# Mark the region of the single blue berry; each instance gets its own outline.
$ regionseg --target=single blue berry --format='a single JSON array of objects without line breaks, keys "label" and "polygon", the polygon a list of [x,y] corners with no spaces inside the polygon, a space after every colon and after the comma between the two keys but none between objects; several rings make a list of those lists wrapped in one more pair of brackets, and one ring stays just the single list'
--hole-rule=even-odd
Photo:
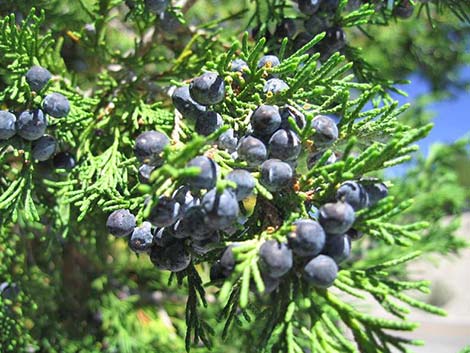
[{"label": "single blue berry", "polygon": [[303,271],[303,276],[306,281],[317,287],[322,288],[327,288],[331,286],[334,282],[337,276],[338,272],[338,267],[335,261],[331,257],[324,255],[319,255],[308,262]]},{"label": "single blue berry", "polygon": [[203,156],[199,156],[194,158],[188,162],[187,167],[196,167],[200,169],[199,174],[187,178],[187,182],[190,187],[197,190],[204,189],[212,189],[216,184],[218,172],[218,167],[216,163],[211,159],[207,157]]},{"label": "single blue berry", "polygon": [[184,213],[179,221],[175,224],[174,231],[174,236],[181,239],[190,237],[196,240],[201,240],[206,239],[211,236],[212,232],[207,225],[205,221],[206,214],[203,208],[199,206],[195,206],[187,209]]},{"label": "single blue berry", "polygon": [[336,200],[346,202],[352,206],[355,211],[357,211],[363,208],[367,207],[369,201],[367,193],[363,186],[358,183],[354,181],[347,181],[342,184],[338,189],[336,195]]},{"label": "single blue berry", "polygon": [[151,250],[150,257],[151,261],[157,268],[174,272],[178,272],[182,271],[188,267],[191,262],[191,256],[189,252],[185,249],[184,244],[180,241],[172,243],[165,247],[154,246]]},{"label": "single blue berry", "polygon": [[342,202],[338,202],[334,203],[328,203],[324,205],[320,208],[320,212],[319,221],[326,233],[331,235],[344,234],[350,229],[353,224],[355,220],[355,215],[354,210],[348,203]]},{"label": "single blue berry", "polygon": [[70,103],[66,97],[59,93],[51,93],[46,96],[42,104],[44,111],[48,114],[53,117],[58,118],[66,117],[70,111]]},{"label": "single blue berry", "polygon": [[152,247],[153,243],[153,239],[154,237],[152,231],[150,222],[143,222],[141,226],[134,229],[129,239],[128,244],[131,250],[138,253],[147,252]]},{"label": "single blue berry", "polygon": [[324,148],[329,146],[335,142],[338,138],[339,132],[336,124],[333,119],[326,116],[319,115],[315,117],[312,121],[312,126],[315,130],[315,133],[312,138],[316,146],[320,148]]},{"label": "single blue berry", "polygon": [[156,229],[153,239],[154,244],[159,247],[166,247],[176,242],[179,238],[175,237],[174,232],[171,227],[165,227],[163,228]]},{"label": "single blue berry", "polygon": [[46,69],[40,66],[32,66],[28,71],[25,76],[26,80],[28,84],[32,90],[38,92],[42,90],[51,78],[52,76],[50,72]]},{"label": "single blue berry", "polygon": [[12,137],[16,134],[16,116],[13,114],[7,111],[0,111],[0,140],[6,140]]},{"label": "single blue berry", "polygon": [[175,223],[180,215],[180,204],[173,199],[165,196],[159,198],[158,202],[152,209],[149,216],[149,220],[154,226],[159,227],[166,227],[171,225]]},{"label": "single blue berry", "polygon": [[279,58],[273,55],[265,55],[258,61],[257,66],[258,69],[265,67],[268,68],[273,68],[280,65],[280,61]]},{"label": "single blue berry", "polygon": [[138,173],[139,181],[144,184],[149,183],[152,172],[155,170],[155,166],[154,166],[147,164],[142,164],[139,168]]},{"label": "single blue berry", "polygon": [[267,294],[269,294],[275,291],[279,286],[281,279],[279,278],[273,278],[267,273],[262,272],[261,274],[265,289],[264,288],[264,293]]},{"label": "single blue berry", "polygon": [[201,205],[206,214],[206,223],[208,227],[218,230],[223,230],[234,224],[237,220],[239,212],[239,207],[237,199],[234,193],[230,190],[226,189],[219,194],[216,189],[212,189],[203,196],[201,203]]},{"label": "single blue berry", "polygon": [[276,78],[272,78],[268,80],[267,80],[264,86],[263,91],[265,93],[271,92],[273,94],[278,94],[289,89],[289,88],[288,84],[284,81],[280,79]]},{"label": "single blue berry", "polygon": [[270,159],[261,164],[261,176],[260,181],[262,185],[266,187],[270,191],[277,191],[289,186],[293,177],[293,171],[290,165],[277,159]]},{"label": "single blue berry", "polygon": [[134,148],[134,152],[138,160],[143,163],[155,166],[160,166],[163,161],[162,157],[162,153],[170,141],[166,135],[160,132],[151,130],[153,131],[147,131],[139,135],[136,139]]},{"label": "single blue berry", "polygon": [[36,109],[22,112],[18,118],[16,125],[18,135],[26,140],[33,141],[38,139],[43,136],[46,130],[47,126],[47,120],[45,115],[42,110]]},{"label": "single blue berry", "polygon": [[194,100],[200,104],[205,105],[209,105],[216,104],[222,102],[225,96],[225,84],[223,79],[219,75],[215,73],[208,72],[192,80],[189,86],[190,95]]},{"label": "single blue berry", "polygon": [[248,65],[244,60],[240,59],[234,59],[230,64],[230,70],[233,72],[237,72],[244,73],[248,71],[249,71],[249,69]]},{"label": "single blue berry", "polygon": [[300,129],[304,129],[306,125],[306,120],[304,114],[303,114],[296,109],[290,106],[286,106],[281,108],[280,107],[279,113],[280,111],[281,119],[281,125],[280,127],[284,129],[292,129],[292,124],[289,120],[293,120],[295,125]]},{"label": "single blue berry", "polygon": [[246,161],[249,166],[258,166],[266,160],[267,156],[267,150],[265,144],[260,140],[252,136],[246,136],[241,139],[237,149],[238,157],[242,160]]},{"label": "single blue berry", "polygon": [[384,183],[380,182],[370,182],[366,180],[362,181],[361,179],[360,184],[362,185],[366,192],[368,196],[368,207],[371,207],[378,203],[381,200],[388,196],[388,189],[386,185]]},{"label": "single blue berry", "polygon": [[57,149],[57,142],[55,138],[49,135],[44,135],[33,143],[32,151],[32,155],[33,159],[40,161],[45,161],[50,159],[55,153]]},{"label": "single blue berry", "polygon": [[185,185],[180,187],[176,190],[172,196],[173,199],[180,204],[181,210],[183,212],[192,207],[199,205],[200,201],[199,199],[193,196],[190,190],[189,186]]},{"label": "single blue berry", "polygon": [[75,167],[76,163],[74,156],[71,153],[67,152],[59,152],[54,156],[53,161],[54,168],[59,169],[71,170]]},{"label": "single blue berry", "polygon": [[181,114],[184,118],[192,120],[196,120],[199,116],[204,114],[206,111],[206,107],[199,104],[191,98],[189,90],[189,86],[183,86],[175,89],[172,95],[172,100],[175,107]]},{"label": "single blue berry", "polygon": [[236,137],[233,129],[228,129],[228,130],[221,134],[218,139],[218,146],[220,149],[224,149],[231,153],[235,151],[237,147],[238,142],[238,138]]},{"label": "single blue berry", "polygon": [[198,116],[195,126],[195,130],[199,135],[207,136],[213,133],[219,129],[223,124],[223,120],[220,114],[213,111],[208,111]]},{"label": "single blue berry", "polygon": [[166,10],[169,5],[170,1],[171,0],[145,0],[145,5],[147,9],[151,12],[156,14],[160,14]]},{"label": "single blue berry", "polygon": [[135,215],[131,214],[129,210],[125,209],[120,209],[111,213],[108,218],[106,224],[109,233],[117,237],[124,237],[132,233],[136,225]]},{"label": "single blue berry", "polygon": [[294,222],[295,231],[288,235],[288,243],[295,255],[302,257],[312,257],[318,255],[324,248],[326,240],[325,232],[319,223],[315,221],[307,219],[302,219]]},{"label": "single blue berry", "polygon": [[281,118],[278,107],[269,105],[261,105],[254,111],[251,117],[251,124],[254,132],[258,135],[265,136],[270,135],[276,131],[280,127],[282,119]]},{"label": "single blue berry", "polygon": [[292,268],[293,264],[293,257],[292,252],[285,243],[279,243],[275,240],[268,240],[262,244],[259,251],[259,255],[261,270],[271,278],[278,278],[284,275]]},{"label": "single blue berry", "polygon": [[273,134],[269,141],[268,145],[269,157],[285,161],[296,160],[301,152],[301,142],[297,134],[293,130],[280,129]]},{"label": "single blue berry", "polygon": [[193,240],[191,243],[191,247],[196,254],[200,256],[206,255],[206,254],[215,249],[220,241],[220,236],[217,232],[213,232],[212,235],[207,238],[199,240]]},{"label": "single blue berry", "polygon": [[220,259],[219,263],[221,268],[221,272],[225,278],[230,276],[234,269],[235,269],[236,263],[235,257],[232,249],[238,245],[237,243],[233,243],[226,247]]},{"label": "single blue berry", "polygon": [[234,190],[234,192],[238,200],[240,201],[246,198],[252,194],[255,186],[255,180],[253,176],[246,170],[240,169],[235,169],[228,174],[226,178],[230,181],[234,182],[237,186]]},{"label": "single blue berry", "polygon": [[350,256],[351,252],[351,241],[347,235],[337,235],[328,237],[323,254],[327,255],[335,260],[338,265],[345,260]]}]

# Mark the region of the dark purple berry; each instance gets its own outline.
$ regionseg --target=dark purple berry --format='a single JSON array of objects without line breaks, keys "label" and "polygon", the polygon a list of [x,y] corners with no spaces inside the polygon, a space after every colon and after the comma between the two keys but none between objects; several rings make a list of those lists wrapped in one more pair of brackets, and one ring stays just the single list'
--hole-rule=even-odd
[{"label": "dark purple berry", "polygon": [[179,272],[187,268],[191,262],[191,256],[186,250],[183,243],[179,241],[172,243],[165,247],[154,246],[151,250],[150,257],[151,261],[157,268],[174,272]]},{"label": "dark purple berry", "polygon": [[295,160],[299,155],[301,151],[301,143],[299,138],[297,134],[292,130],[280,129],[273,134],[269,141],[268,145],[269,157],[286,161]]},{"label": "dark purple berry", "polygon": [[372,183],[365,181],[360,181],[361,186],[362,185],[366,192],[368,196],[368,207],[374,206],[376,204],[381,200],[388,196],[388,189],[386,185],[384,183],[380,182],[376,183]]},{"label": "dark purple berry", "polygon": [[213,133],[219,129],[223,124],[223,120],[221,115],[213,111],[208,111],[198,116],[195,126],[195,130],[199,135],[207,136]]},{"label": "dark purple berry", "polygon": [[128,246],[129,244],[130,249],[138,253],[147,252],[152,247],[153,243],[153,235],[150,222],[145,222],[139,227],[135,227],[129,239]]},{"label": "dark purple berry", "polygon": [[21,113],[16,123],[16,126],[18,135],[25,139],[25,140],[32,141],[36,140],[43,136],[46,130],[47,126],[47,120],[45,115],[42,110],[38,109],[35,110],[25,111]]},{"label": "dark purple berry", "polygon": [[16,116],[13,114],[7,111],[0,111],[0,140],[6,140],[12,137],[16,134]]},{"label": "dark purple berry", "polygon": [[193,99],[200,104],[205,105],[211,105],[216,104],[222,102],[225,96],[225,84],[223,79],[219,75],[215,73],[208,72],[192,80],[189,86],[190,94]]},{"label": "dark purple berry", "polygon": [[198,240],[194,240],[191,242],[191,246],[193,250],[197,255],[201,256],[205,255],[211,251],[215,249],[220,241],[220,235],[216,232],[215,232],[209,237],[204,239]]},{"label": "dark purple berry", "polygon": [[66,117],[70,111],[70,103],[66,97],[59,93],[51,93],[45,97],[42,105],[45,112],[53,117],[58,118]]},{"label": "dark purple berry", "polygon": [[278,94],[289,89],[289,88],[288,84],[284,81],[280,79],[276,78],[272,78],[268,80],[267,80],[264,86],[263,91],[265,93],[271,92],[273,94]]},{"label": "dark purple berry", "polygon": [[252,136],[246,136],[241,139],[237,150],[239,159],[246,161],[249,166],[258,166],[266,160],[267,156],[267,151],[266,147],[262,141]]},{"label": "dark purple berry", "polygon": [[46,69],[40,66],[32,66],[28,71],[25,76],[26,80],[28,84],[32,90],[38,92],[42,90],[51,78],[52,76],[50,72]]},{"label": "dark purple berry", "polygon": [[279,243],[275,240],[268,240],[261,245],[259,252],[259,256],[262,272],[266,273],[269,277],[274,278],[278,278],[284,275],[292,268],[293,264],[293,257],[292,252],[285,243]]},{"label": "dark purple berry", "polygon": [[206,112],[206,107],[199,104],[191,98],[189,90],[189,86],[183,86],[175,89],[172,95],[172,100],[175,107],[181,114],[184,118],[192,120],[196,120],[198,117]]},{"label": "dark purple berry", "polygon": [[326,116],[319,115],[315,117],[312,121],[312,126],[315,130],[315,133],[312,138],[316,146],[320,148],[324,148],[329,146],[335,142],[338,138],[339,132],[336,124],[333,119]]},{"label": "dark purple berry", "polygon": [[230,64],[230,70],[233,72],[237,72],[244,73],[248,71],[249,71],[249,69],[248,65],[244,60],[240,59],[234,59]]},{"label": "dark purple berry", "polygon": [[188,177],[187,182],[191,188],[198,190],[203,189],[212,189],[216,185],[218,170],[217,164],[211,159],[207,157],[203,156],[199,156],[194,158],[188,162],[187,167],[196,167],[200,169],[200,173],[194,176]]},{"label": "dark purple berry", "polygon": [[331,286],[334,282],[337,276],[338,271],[338,267],[335,261],[331,257],[324,255],[319,255],[313,259],[304,267],[303,276],[306,281],[317,287],[323,288],[327,288]]},{"label": "dark purple berry", "polygon": [[326,256],[327,255],[335,260],[337,264],[341,263],[349,257],[351,253],[351,241],[347,235],[336,235],[331,237],[329,236],[323,252]]},{"label": "dark purple berry", "polygon": [[138,160],[143,163],[155,166],[159,166],[162,162],[162,158],[161,154],[170,141],[166,135],[160,132],[151,130],[141,133],[136,139],[134,148],[134,152]]},{"label": "dark purple berry", "polygon": [[131,214],[129,210],[125,209],[121,209],[115,211],[110,214],[107,220],[106,225],[109,233],[117,237],[124,237],[132,233],[136,225],[135,215]]},{"label": "dark purple berry", "polygon": [[293,119],[295,125],[300,129],[304,129],[306,125],[306,122],[304,114],[303,114],[294,108],[289,106],[284,106],[286,107],[280,108],[281,122],[281,126],[279,126],[283,129],[290,129],[292,128],[291,121],[290,123],[289,118]]},{"label": "dark purple berry", "polygon": [[212,231],[207,225],[205,221],[206,214],[202,207],[198,206],[194,206],[187,209],[181,218],[175,225],[174,236],[178,238],[186,238],[190,237],[197,240],[201,240],[206,239],[212,235]]},{"label": "dark purple berry", "polygon": [[282,119],[281,118],[278,107],[269,105],[261,105],[254,111],[251,117],[251,123],[253,130],[255,134],[263,136],[270,135],[276,131],[280,127]]},{"label": "dark purple berry", "polygon": [[237,147],[238,142],[238,138],[235,136],[234,131],[233,129],[228,129],[228,130],[221,134],[218,139],[218,147],[222,149],[224,149],[231,153],[235,151]]},{"label": "dark purple berry", "polygon": [[270,191],[277,191],[289,186],[291,181],[293,177],[293,173],[292,169],[289,164],[277,159],[270,159],[261,164],[261,176],[260,181],[262,185],[266,187]]},{"label": "dark purple berry", "polygon": [[273,68],[280,65],[280,61],[279,58],[273,55],[265,55],[258,61],[257,66],[258,69],[265,67],[268,68]]},{"label": "dark purple berry", "polygon": [[139,181],[142,183],[149,183],[152,172],[155,170],[155,166],[154,166],[147,164],[142,164],[139,168]]},{"label": "dark purple berry", "polygon": [[228,228],[236,222],[239,212],[239,207],[237,199],[234,193],[226,188],[222,193],[217,193],[217,189],[213,189],[205,194],[201,202],[202,207],[206,213],[206,223],[208,227],[218,230],[218,229],[222,230]]},{"label": "dark purple berry", "polygon": [[303,219],[295,222],[295,231],[288,235],[288,243],[295,255],[302,257],[312,257],[318,255],[324,248],[326,240],[325,232],[319,223],[308,219]]},{"label": "dark purple berry", "polygon": [[173,199],[165,196],[159,198],[158,202],[152,209],[149,216],[149,220],[154,226],[159,227],[166,227],[174,224],[177,220],[180,214],[180,204]]},{"label": "dark purple berry", "polygon": [[55,154],[57,147],[57,142],[54,137],[48,135],[44,135],[33,143],[32,151],[32,155],[33,159],[40,161],[44,161],[48,160]]},{"label": "dark purple berry", "polygon": [[53,161],[54,168],[59,169],[71,170],[75,167],[76,163],[74,156],[71,153],[67,152],[59,152],[54,156]]},{"label": "dark purple berry", "polygon": [[320,208],[320,212],[319,221],[326,233],[331,235],[344,234],[350,229],[353,224],[355,220],[355,215],[354,210],[348,203],[342,202],[338,202],[334,203],[328,203],[324,205]]},{"label": "dark purple berry", "polygon": [[336,198],[339,202],[340,201],[346,202],[352,206],[355,211],[359,210],[368,206],[368,196],[363,186],[358,183],[354,181],[347,181],[342,184],[337,191]]},{"label": "dark purple berry", "polygon": [[247,171],[243,169],[236,169],[232,171],[227,175],[227,180],[234,182],[238,186],[234,190],[237,200],[241,201],[246,198],[252,194],[255,186],[255,180],[253,176]]}]

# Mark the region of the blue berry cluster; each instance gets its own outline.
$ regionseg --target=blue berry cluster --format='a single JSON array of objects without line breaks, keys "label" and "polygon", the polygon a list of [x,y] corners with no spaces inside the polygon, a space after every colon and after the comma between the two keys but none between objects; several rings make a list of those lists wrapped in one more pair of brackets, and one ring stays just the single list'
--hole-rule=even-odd
[{"label": "blue berry cluster", "polygon": [[[287,194],[293,191],[301,154],[307,155],[307,164],[311,167],[338,138],[339,132],[336,123],[328,116],[316,115],[310,122],[308,140],[314,143],[314,149],[305,147],[297,131],[307,130],[307,122],[303,114],[290,105],[281,106],[262,104],[252,110],[247,127],[232,128],[220,134],[214,146],[231,157],[236,168],[220,165],[212,158],[212,153],[197,156],[189,161],[186,166],[198,170],[197,174],[190,174],[171,196],[161,196],[143,223],[137,227],[135,216],[125,209],[114,211],[108,218],[107,225],[109,232],[118,237],[128,237],[129,247],[134,251],[148,253],[151,260],[158,268],[175,272],[182,271],[194,260],[219,247],[224,236],[229,237],[246,225],[250,216],[245,208],[245,202],[254,196],[257,183],[273,194]],[[351,240],[360,238],[360,234],[352,229],[356,211],[362,208],[372,206],[387,195],[387,188],[376,180],[347,181],[339,187],[334,202],[324,204],[314,219],[301,219],[294,222],[292,231],[283,244],[273,240],[266,240],[259,248],[259,264],[267,292],[276,290],[283,276],[294,269],[300,271],[305,279],[316,286],[326,288],[335,281],[339,264],[350,256]],[[206,136],[215,132],[227,123],[217,111],[217,105],[225,101],[226,89],[224,78],[213,72],[206,72],[186,85],[173,90],[172,100],[175,107],[196,133]],[[140,163],[139,176],[141,182],[152,182],[151,173],[164,164],[164,152],[170,144],[170,140],[164,133],[157,131],[145,131],[136,138],[134,152]],[[212,266],[211,277],[213,281],[226,278],[231,274],[235,266],[235,258],[231,249],[239,243],[233,243],[225,249],[220,259]],[[267,78],[263,91],[270,95],[279,94],[290,88],[285,81],[273,76]],[[265,55],[258,61],[257,68],[272,68],[281,64],[277,56]],[[231,70],[244,75],[249,67],[241,58],[230,63]],[[227,187],[219,190],[216,182],[224,180]]]},{"label": "blue berry cluster", "polygon": [[[259,252],[259,265],[265,286],[265,292],[269,293],[277,289],[283,276],[291,271],[295,271],[309,283],[320,288],[327,288],[333,284],[337,276],[339,264],[348,259],[351,253],[351,241],[359,239],[362,235],[352,227],[355,220],[355,211],[367,207],[373,206],[388,194],[387,187],[382,183],[374,179],[365,179],[358,181],[349,181],[344,183],[338,188],[335,202],[327,203],[320,208],[316,219],[300,219],[294,222],[292,231],[287,235],[287,241],[281,242],[274,240],[267,240],[261,246]],[[233,272],[236,263],[232,248],[239,244],[235,243],[226,248],[219,261],[212,266],[210,278],[214,281],[227,278]]]},{"label": "blue berry cluster", "polygon": [[[55,118],[63,118],[67,116],[70,110],[70,104],[66,97],[59,93],[51,93],[46,95],[42,102],[42,107],[30,109],[17,113],[18,114],[8,111],[0,111],[0,140],[8,140],[12,138],[16,135],[25,141],[32,142],[31,154],[33,159],[39,161],[45,161],[51,159],[56,153],[58,144],[56,140],[53,136],[46,134],[46,130],[48,126],[48,121],[47,116]],[[52,77],[51,73],[45,68],[38,66],[34,66],[25,74],[25,79],[32,91],[38,92],[42,91]]]}]

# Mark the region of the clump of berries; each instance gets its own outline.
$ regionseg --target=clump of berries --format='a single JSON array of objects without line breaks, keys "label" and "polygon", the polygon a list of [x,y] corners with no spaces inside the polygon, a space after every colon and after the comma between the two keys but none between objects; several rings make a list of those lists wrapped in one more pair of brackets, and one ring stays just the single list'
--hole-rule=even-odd
[{"label": "clump of berries", "polygon": [[[70,104],[67,98],[59,93],[50,93],[45,96],[43,100],[40,108],[33,108],[17,113],[6,111],[0,111],[0,140],[7,140],[11,139],[16,135],[24,141],[31,142],[31,155],[34,160],[41,161],[45,161],[53,158],[56,153],[58,146],[57,140],[53,136],[46,134],[48,123],[47,117],[58,118],[64,118],[69,114],[70,108]],[[45,68],[38,66],[34,66],[26,73],[25,78],[31,90],[37,92],[42,91],[52,77],[51,73]],[[67,159],[61,154],[56,154],[59,156],[58,163],[60,159]]]},{"label": "clump of berries", "polygon": [[[281,106],[261,104],[250,112],[248,126],[234,126],[220,133],[211,152],[191,159],[185,166],[197,171],[182,182],[171,196],[161,195],[144,222],[137,227],[135,216],[125,209],[115,211],[108,217],[107,226],[109,232],[117,237],[128,237],[129,248],[138,253],[147,253],[157,268],[177,272],[186,269],[193,260],[198,261],[243,229],[250,217],[260,213],[248,213],[245,203],[251,199],[255,199],[261,187],[274,195],[287,195],[294,192],[294,181],[300,173],[299,161],[303,155],[311,168],[335,142],[340,134],[333,119],[319,114],[308,121],[302,113],[290,105]],[[335,200],[320,207],[318,216],[295,221],[291,232],[283,243],[269,238],[259,248],[259,263],[266,292],[274,291],[287,273],[299,270],[305,280],[319,287],[326,288],[334,282],[338,271],[338,265],[349,257],[351,250],[351,240],[361,237],[352,228],[355,218],[355,211],[371,206],[387,195],[387,187],[375,180],[362,179],[343,183],[338,189]],[[200,135],[207,136],[230,124],[216,111],[225,98],[226,88],[224,79],[216,73],[206,72],[186,85],[175,89],[172,95],[173,104],[186,122]],[[153,130],[142,133],[136,138],[134,152],[140,163],[139,177],[142,182],[151,182],[153,172],[164,164],[164,151],[170,146],[170,139],[162,132]],[[266,71],[264,91],[269,98],[288,90],[289,86],[285,81],[269,75],[270,70],[282,64],[276,56],[266,55],[259,60],[257,68]],[[227,247],[211,270],[211,280],[226,279],[233,271],[237,262],[232,250],[240,243],[234,242]],[[230,63],[230,69],[243,76],[249,67],[241,58]],[[234,169],[225,163],[219,165],[212,157],[220,150],[233,161]],[[303,142],[298,131],[311,131]]]}]

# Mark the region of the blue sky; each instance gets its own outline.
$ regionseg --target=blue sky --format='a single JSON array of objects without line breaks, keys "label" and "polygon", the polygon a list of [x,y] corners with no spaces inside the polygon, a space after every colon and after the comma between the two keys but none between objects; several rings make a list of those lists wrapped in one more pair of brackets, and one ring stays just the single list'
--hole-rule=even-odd
[{"label": "blue sky", "polygon": [[[470,135],[470,91],[467,90],[458,94],[455,98],[434,103],[428,108],[436,115],[433,121],[435,125],[428,137],[419,142],[422,151],[425,155],[429,151],[429,147],[435,142],[439,142],[450,143],[466,135]],[[421,94],[429,92],[429,84],[422,78],[418,74],[410,76],[411,84],[407,85],[401,85],[400,88],[408,93],[408,97],[399,96],[395,98],[403,104],[409,101],[412,105],[414,99]],[[461,78],[470,79],[470,67],[464,67],[461,72]]]}]

